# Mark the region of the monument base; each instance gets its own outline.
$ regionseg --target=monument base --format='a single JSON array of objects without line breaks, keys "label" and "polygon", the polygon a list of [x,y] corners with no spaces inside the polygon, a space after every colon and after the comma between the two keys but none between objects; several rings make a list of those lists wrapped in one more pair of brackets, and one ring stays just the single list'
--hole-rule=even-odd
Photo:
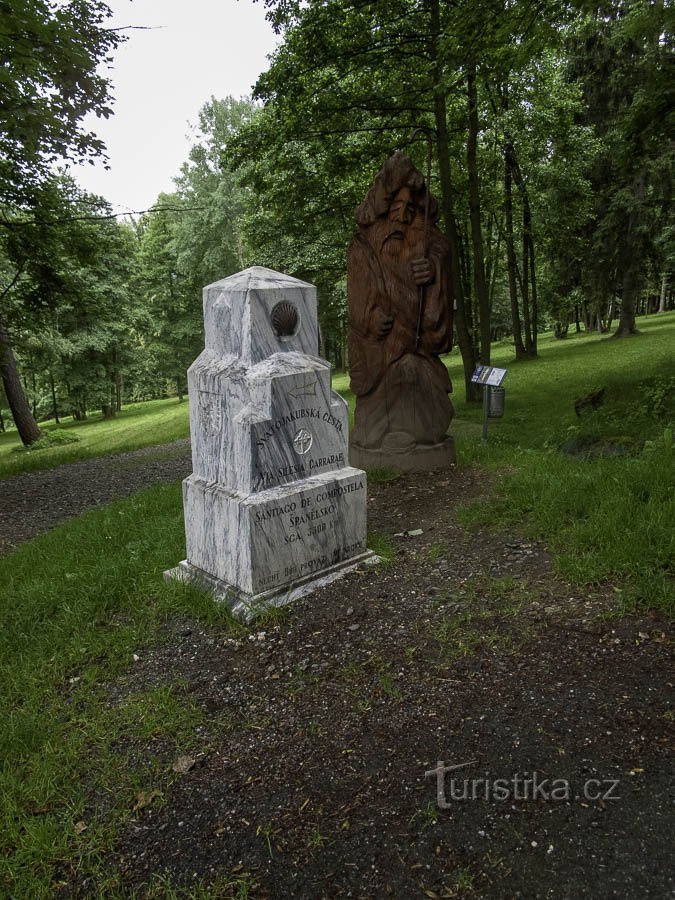
[{"label": "monument base", "polygon": [[377,563],[380,558],[370,550],[360,555],[285,585],[281,588],[273,589],[253,595],[247,594],[183,560],[178,566],[163,573],[166,581],[175,580],[190,584],[213,596],[214,600],[228,605],[234,617],[243,622],[249,623],[270,608],[284,606],[344,576],[363,564],[370,565]]},{"label": "monument base", "polygon": [[440,443],[433,445],[417,445],[413,447],[400,449],[390,448],[381,448],[373,449],[362,447],[352,442],[349,448],[349,461],[350,465],[363,470],[384,469],[390,469],[402,472],[416,472],[429,471],[446,467],[456,462],[456,455],[454,437],[448,436]]}]

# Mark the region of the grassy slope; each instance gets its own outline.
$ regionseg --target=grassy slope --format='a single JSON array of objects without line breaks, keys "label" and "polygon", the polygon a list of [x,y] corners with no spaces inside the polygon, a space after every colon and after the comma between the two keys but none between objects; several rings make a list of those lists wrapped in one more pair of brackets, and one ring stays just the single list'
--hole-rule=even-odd
[{"label": "grassy slope", "polygon": [[[466,522],[514,527],[541,538],[557,553],[557,565],[562,574],[581,583],[617,579],[617,591],[625,606],[640,604],[672,610],[673,522],[675,518],[675,499],[673,493],[673,454],[667,434],[675,419],[675,382],[672,363],[675,340],[675,313],[640,321],[641,336],[620,341],[600,336],[583,336],[560,342],[543,339],[540,360],[509,365],[510,347],[496,347],[492,363],[507,366],[505,418],[491,421],[488,444],[480,443],[481,411],[460,404],[457,427],[462,458],[482,466],[513,467],[516,473],[504,481],[499,497],[465,512]],[[560,453],[559,446],[569,440],[610,440],[629,451],[626,456],[582,459]],[[600,387],[607,388],[604,406],[577,419],[572,401]],[[452,377],[461,378],[456,366]]]},{"label": "grassy slope", "polygon": [[[147,641],[157,640],[159,623],[184,613],[215,622],[227,630],[239,628],[207,600],[182,586],[162,583],[161,572],[181,558],[184,548],[180,487],[155,487],[129,499],[85,514],[0,560],[2,594],[0,644],[0,830],[0,891],[10,896],[50,897],[77,870],[95,877],[100,894],[118,896],[114,876],[100,870],[100,860],[139,794],[162,785],[167,776],[139,756],[121,760],[115,743],[120,733],[165,742],[176,754],[190,751],[200,714],[180,684],[137,692],[116,700],[104,686],[114,673],[127,672]],[[640,384],[662,381],[675,326],[675,314],[642,324],[644,336],[622,343],[594,337],[543,343],[541,361],[509,366],[510,348],[496,347],[494,362],[508,365],[506,417],[492,423],[489,444],[480,443],[480,411],[458,402],[455,427],[461,460],[485,466],[511,466],[515,470],[497,501],[466,513],[472,519],[525,525],[558,546],[562,568],[568,558],[571,574],[614,577],[651,604],[656,583],[666,590],[664,558],[673,518],[672,489],[668,500],[668,457],[664,447],[622,459],[587,461],[565,458],[551,448],[572,428],[577,428],[572,401],[594,387],[608,386],[607,406],[583,419],[582,430],[654,439],[663,429],[666,413],[656,414],[657,391],[641,391]],[[171,439],[188,406],[169,401],[148,405],[148,416],[131,413],[114,423],[87,423],[76,428],[91,430],[87,449],[131,448],[133,440]],[[603,542],[622,551],[613,564]],[[460,383],[457,360],[452,357],[453,378]],[[605,497],[614,500],[598,518]],[[344,390],[344,376],[336,376],[337,387]],[[592,532],[577,535],[575,524]]]},{"label": "grassy slope", "polygon": [[[180,403],[176,398],[127,405],[115,419],[103,420],[100,414],[92,414],[85,422],[76,422],[71,419],[64,420],[59,429],[77,437],[79,442],[56,446],[35,452],[25,452],[16,431],[0,434],[0,478],[28,471],[50,468],[60,464],[132,450],[142,447],[170,442],[189,435],[189,414],[187,401]],[[41,426],[44,431],[54,430],[53,423]]]},{"label": "grassy slope", "polygon": [[[550,441],[557,441],[567,430],[579,424],[573,405],[574,400],[598,388],[607,387],[606,403],[598,418],[617,435],[621,434],[646,439],[660,426],[647,409],[642,385],[658,380],[666,381],[673,375],[673,347],[675,343],[675,312],[640,320],[641,336],[622,340],[600,335],[571,336],[560,342],[549,334],[541,337],[539,359],[515,363],[512,345],[506,342],[493,345],[491,364],[507,368],[506,389],[506,416],[501,420],[491,420],[489,448],[464,443],[464,457],[499,460],[501,449],[542,449]],[[452,430],[459,436],[474,437],[480,434],[482,411],[477,408],[469,409],[461,400],[457,405],[457,418]],[[449,367],[452,379],[460,393],[463,379],[460,360],[453,353]]]}]

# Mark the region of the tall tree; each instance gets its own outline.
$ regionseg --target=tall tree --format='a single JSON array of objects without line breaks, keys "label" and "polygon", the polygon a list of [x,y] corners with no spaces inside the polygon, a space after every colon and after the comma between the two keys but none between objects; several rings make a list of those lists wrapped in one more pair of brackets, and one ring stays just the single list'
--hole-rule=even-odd
[{"label": "tall tree", "polygon": [[[267,107],[233,147],[236,162],[246,161],[249,181],[280,214],[285,241],[292,244],[290,259],[299,259],[299,275],[338,285],[344,273],[344,255],[354,227],[352,213],[384,159],[396,149],[408,149],[424,170],[425,153],[420,144],[406,147],[412,131],[421,125],[435,132],[440,181],[431,187],[439,194],[447,233],[453,248],[458,328],[463,336],[467,329],[463,314],[465,289],[461,285],[460,236],[454,213],[454,181],[449,154],[446,100],[449,84],[443,57],[441,10],[438,0],[354,3],[338,0],[323,4],[314,1],[303,7],[270,2],[271,19],[285,37],[269,71],[260,77],[255,94]],[[474,352],[469,338],[464,342],[466,354]],[[272,180],[270,159],[276,160]]]},{"label": "tall tree", "polygon": [[[80,191],[69,177],[63,176],[41,185],[34,208],[34,219],[19,215],[7,220],[0,237],[4,270],[17,273],[2,301],[7,331],[11,329],[14,347],[23,358],[31,357],[34,371],[39,368],[54,377],[55,372],[70,384],[70,399],[75,409],[82,409],[75,386],[86,379],[90,382],[89,398],[110,414],[115,410],[110,395],[118,393],[119,365],[129,327],[127,287],[131,254],[131,237],[128,227],[117,223],[103,200]],[[7,391],[13,415],[17,414],[13,396]]]},{"label": "tall tree", "polygon": [[133,291],[144,301],[144,321],[138,324],[143,335],[150,371],[174,386],[180,397],[185,389],[185,371],[199,351],[203,333],[202,287],[243,268],[247,261],[243,224],[247,208],[247,191],[239,184],[239,177],[222,165],[222,153],[237,130],[249,122],[255,109],[251,101],[229,97],[223,100],[210,99],[200,111],[197,138],[175,182],[176,192],[159,196],[155,209],[143,217],[139,224]]},{"label": "tall tree", "polygon": [[[407,147],[411,131],[420,125],[434,132],[435,164],[431,188],[439,196],[445,231],[451,243],[454,272],[457,338],[463,360],[466,393],[469,400],[477,397],[471,378],[479,352],[488,360],[491,310],[483,233],[488,212],[484,209],[483,158],[486,154],[484,115],[487,85],[502,82],[506,72],[518,73],[541,53],[550,32],[555,32],[557,7],[553,2],[489,0],[488,4],[443,4],[438,0],[371,0],[361,3],[343,0],[297,4],[268,0],[269,15],[284,39],[268,71],[258,80],[256,95],[266,107],[232,146],[235,163],[245,163],[250,181],[266,204],[278,205],[284,233],[301,251],[304,261],[319,268],[318,278],[329,279],[324,261],[339,261],[338,240],[346,247],[351,233],[351,212],[386,157],[395,149],[408,149],[423,169],[424,153],[415,145]],[[532,297],[533,242],[528,239],[527,276],[528,297]]]},{"label": "tall tree", "polygon": [[[97,72],[98,67],[120,43],[121,35],[103,26],[111,13],[106,5],[96,0],[72,0],[58,4],[42,0],[27,4],[21,0],[0,0],[0,49],[4,63],[0,69],[0,229],[14,228],[18,215],[36,216],[41,201],[40,192],[52,176],[52,165],[58,160],[79,160],[101,155],[104,149],[101,141],[83,128],[83,119],[91,111],[107,118],[111,112],[108,80]],[[17,269],[9,278],[0,295],[0,371],[9,403],[23,442],[28,445],[40,437],[40,432],[25,398],[11,342],[10,323],[4,302],[22,273]]]},{"label": "tall tree", "polygon": [[175,194],[164,194],[159,197],[156,209],[144,215],[139,224],[133,290],[142,299],[143,318],[139,325],[146,353],[152,360],[151,367],[156,377],[172,383],[179,397],[185,393],[186,370],[198,353],[202,335],[202,310],[199,290],[178,264],[179,249],[176,237],[181,217],[181,198]]},{"label": "tall tree", "polygon": [[223,165],[223,152],[237,131],[249,123],[256,109],[249,100],[230,97],[220,101],[212,97],[200,110],[197,138],[179,175],[175,180],[177,196],[180,200],[181,210],[175,221],[175,237],[178,269],[188,277],[198,298],[204,285],[244,268],[247,253],[243,233],[243,222],[247,208],[247,191],[239,184],[239,178]]},{"label": "tall tree", "polygon": [[570,76],[581,83],[585,101],[585,116],[603,145],[589,172],[596,204],[586,233],[588,250],[584,259],[592,301],[600,311],[612,305],[615,294],[621,298],[617,338],[636,333],[636,305],[648,276],[649,262],[670,215],[674,156],[672,139],[675,90],[666,70],[672,65],[673,44],[672,21],[669,4],[639,0],[617,0],[600,4],[580,1],[582,16],[570,42]]},{"label": "tall tree", "polygon": [[0,72],[0,205],[22,205],[31,198],[36,187],[50,176],[52,163],[61,160],[78,160],[103,155],[104,145],[93,133],[82,128],[84,118],[90,111],[107,118],[112,113],[109,81],[98,70],[101,63],[110,61],[110,55],[123,39],[119,33],[104,26],[111,13],[106,4],[97,0],[69,0],[57,3],[46,0],[0,0],[0,51],[3,62]]}]

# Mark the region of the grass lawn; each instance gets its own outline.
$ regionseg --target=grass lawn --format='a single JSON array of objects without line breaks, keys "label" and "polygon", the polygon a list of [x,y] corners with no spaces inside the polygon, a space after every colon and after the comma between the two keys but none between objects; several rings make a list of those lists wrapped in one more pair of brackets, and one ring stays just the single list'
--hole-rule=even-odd
[{"label": "grass lawn", "polygon": [[[161,571],[175,564],[184,541],[180,485],[158,487],[79,517],[0,560],[0,582],[3,592],[0,638],[0,706],[3,724],[0,734],[0,815],[3,851],[0,855],[0,891],[4,896],[37,898],[53,896],[54,886],[82,869],[93,875],[119,823],[143,788],[150,792],[155,770],[140,771],[114,749],[118,735],[128,732],[167,740],[188,751],[200,716],[179,684],[139,693],[118,702],[106,693],[106,680],[129,668],[150,636],[156,640],[160,622],[184,613],[237,630],[230,617],[208,600],[183,585],[162,583]],[[91,809],[93,783],[96,789],[95,809]]]},{"label": "grass lawn", "polygon": [[[131,498],[88,513],[0,559],[2,593],[0,641],[0,707],[2,711],[0,793],[3,851],[0,855],[0,891],[12,897],[48,898],[80,872],[95,878],[100,894],[107,894],[102,860],[130,809],[147,799],[160,775],[155,762],[121,759],[117,743],[120,733],[155,739],[186,753],[197,739],[201,713],[181,682],[115,698],[106,687],[114,676],[128,671],[149,641],[158,641],[162,621],[186,615],[208,621],[229,633],[242,630],[221,610],[184,586],[162,583],[161,572],[182,558],[183,526],[180,486],[152,488]],[[637,604],[667,609],[672,601],[672,523],[675,519],[672,454],[668,428],[673,422],[672,359],[675,313],[640,321],[641,336],[619,342],[599,336],[570,337],[564,342],[542,337],[540,360],[514,364],[508,344],[495,345],[493,363],[508,368],[505,418],[491,421],[489,442],[481,442],[481,410],[458,401],[454,426],[460,463],[511,472],[502,481],[498,496],[463,513],[467,524],[495,525],[538,535],[557,553],[558,567],[567,577],[581,581],[612,580],[626,609]],[[4,474],[169,441],[188,434],[187,404],[171,400],[127,407],[116,421],[69,424],[82,441],[33,454],[13,453],[16,436],[0,436],[0,472]],[[559,445],[572,438],[582,446],[603,440],[625,449],[625,455],[584,458],[562,454]],[[604,407],[576,419],[573,400],[601,386],[607,389]],[[462,380],[459,359],[453,353],[448,363],[459,394]],[[335,388],[346,394],[347,377],[336,375]]]},{"label": "grass lawn", "polygon": [[[83,422],[77,422],[69,418],[62,421],[58,431],[74,436],[78,439],[76,443],[60,444],[36,451],[26,452],[15,430],[0,435],[0,479],[23,472],[50,468],[61,464],[128,451],[147,446],[166,443],[189,436],[189,410],[187,401],[180,402],[175,398],[126,405],[114,419],[104,420],[100,414],[92,414]],[[44,432],[51,432],[56,428],[52,422],[40,425]]]},{"label": "grass lawn", "polygon": [[[603,335],[588,334],[572,335],[558,341],[549,333],[539,337],[539,356],[536,360],[515,362],[512,343],[505,341],[492,346],[492,365],[507,368],[508,374],[503,384],[506,390],[506,412],[503,419],[490,421],[488,446],[472,439],[481,436],[483,409],[456,401],[456,418],[451,430],[458,437],[462,459],[499,464],[515,450],[545,450],[571,434],[593,430],[644,440],[654,437],[673,410],[675,341],[675,312],[639,319],[640,336],[619,340]],[[605,405],[597,412],[577,418],[574,411],[574,400],[602,387],[606,388]],[[460,358],[454,352],[449,358],[449,369],[457,396],[463,395],[463,375]]]},{"label": "grass lawn", "polygon": [[[672,426],[675,420],[675,379],[672,366],[675,341],[675,313],[640,320],[641,335],[620,341],[602,336],[578,336],[559,341],[543,336],[539,360],[515,363],[509,345],[496,345],[492,363],[507,368],[505,417],[490,421],[488,443],[481,442],[482,410],[459,403],[456,423],[460,460],[482,466],[513,469],[515,473],[502,481],[499,496],[464,513],[465,523],[514,528],[543,539],[557,555],[557,567],[565,577],[584,583],[616,579],[619,600],[628,610],[637,604],[673,610],[673,532],[675,510]],[[604,405],[576,417],[573,400],[602,387],[606,388]],[[456,359],[450,369],[455,384],[461,383],[461,371]],[[577,456],[560,451],[563,444],[576,448]],[[598,450],[611,455],[593,455]]]}]

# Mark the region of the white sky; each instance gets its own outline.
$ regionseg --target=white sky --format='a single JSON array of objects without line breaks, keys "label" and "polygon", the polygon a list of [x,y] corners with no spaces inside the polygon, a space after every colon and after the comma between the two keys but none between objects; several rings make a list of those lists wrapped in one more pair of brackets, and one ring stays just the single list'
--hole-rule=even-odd
[{"label": "white sky", "polygon": [[264,17],[264,5],[250,0],[106,0],[115,17],[107,23],[118,26],[164,26],[151,31],[127,31],[128,40],[116,50],[111,74],[115,114],[108,120],[89,117],[85,124],[106,142],[110,168],[107,172],[100,162],[73,167],[72,173],[84,189],[108,198],[115,212],[150,208],[160,192],[173,190],[172,177],[178,174],[191,146],[190,130],[196,125],[199,108],[212,96],[220,99],[230,95],[236,98],[250,94],[258,75],[268,67],[266,56],[275,48],[276,37]]}]

